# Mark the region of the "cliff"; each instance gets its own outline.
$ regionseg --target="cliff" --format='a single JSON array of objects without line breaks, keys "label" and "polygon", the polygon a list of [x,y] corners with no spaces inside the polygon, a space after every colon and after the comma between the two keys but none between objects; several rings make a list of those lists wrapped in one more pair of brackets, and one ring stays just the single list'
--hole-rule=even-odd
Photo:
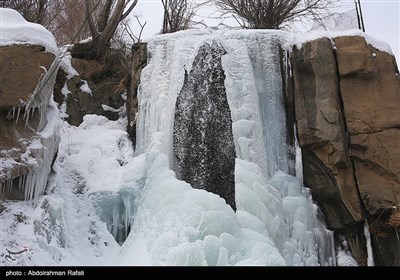
[{"label": "cliff", "polygon": [[398,69],[394,57],[389,53],[376,49],[361,36],[344,36],[331,39],[323,38],[308,42],[299,49],[294,49],[291,59],[293,70],[295,114],[299,142],[303,153],[304,183],[312,189],[313,196],[323,210],[328,226],[339,234],[347,235],[354,255],[360,264],[367,265],[367,249],[363,230],[364,224],[368,220],[375,262],[376,265],[400,265],[400,248],[397,241],[398,222],[393,222],[398,215],[400,192],[400,113],[400,82]]}]

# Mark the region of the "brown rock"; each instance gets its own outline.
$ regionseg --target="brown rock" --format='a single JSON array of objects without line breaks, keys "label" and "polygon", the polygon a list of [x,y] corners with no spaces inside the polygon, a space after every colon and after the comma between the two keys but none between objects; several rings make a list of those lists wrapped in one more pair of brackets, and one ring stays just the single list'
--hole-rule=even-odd
[{"label": "brown rock", "polygon": [[[400,128],[400,82],[398,69],[393,56],[367,45],[364,38],[355,36],[334,38],[336,49],[336,57],[327,39],[321,39],[305,44],[301,50],[295,50],[292,59],[294,74],[294,84],[295,108],[299,142],[303,150],[304,179],[323,211],[330,227],[345,235],[354,256],[360,265],[366,265],[366,242],[363,236],[364,222],[356,222],[368,217],[374,255],[377,265],[400,265],[400,248],[398,244],[397,219],[393,219],[393,215],[400,215]],[[366,214],[362,215],[365,206]]]},{"label": "brown rock", "polygon": [[381,132],[366,134],[355,135],[351,137],[352,141],[354,163],[357,181],[360,193],[366,209],[370,215],[378,215],[385,210],[393,206],[399,205],[400,199],[400,150],[399,146],[400,140],[400,129],[390,129]]},{"label": "brown rock", "polygon": [[323,38],[305,44],[302,49],[293,51],[292,62],[294,74],[294,87],[295,109],[299,143],[303,150],[304,174],[305,184],[311,188],[314,197],[319,203],[324,213],[329,227],[339,229],[363,219],[363,211],[354,176],[352,163],[349,156],[347,145],[346,131],[340,103],[336,63],[332,45],[329,39]]},{"label": "brown rock", "polygon": [[[51,169],[52,160],[57,151],[58,135],[58,126],[56,122],[52,124],[53,134],[49,133],[44,136],[39,133],[48,122],[46,111],[40,112],[40,108],[47,108],[52,92],[55,76],[58,66],[54,61],[56,55],[44,52],[44,47],[27,45],[0,47],[0,58],[2,67],[0,71],[0,155],[0,199],[20,199],[31,198],[26,192],[24,183],[32,179],[37,179],[36,174],[42,174],[41,180],[34,181],[34,186],[41,190],[45,187],[47,177]],[[35,93],[30,101],[27,114],[26,109],[27,105],[21,104],[20,100],[26,101]],[[40,85],[40,91],[34,92],[38,85]],[[52,64],[51,70],[47,72],[50,68]]]},{"label": "brown rock", "polygon": [[36,86],[40,78],[45,72],[42,66],[48,70],[55,58],[54,54],[46,52],[44,47],[32,45],[13,45],[0,47],[0,110],[8,110],[15,106],[21,105],[19,100],[26,101],[30,95],[34,92]]},{"label": "brown rock", "polygon": [[398,71],[392,55],[375,49],[367,45],[364,38],[352,36],[350,37],[346,36],[333,39],[336,45],[337,60],[340,76],[340,85],[341,95],[343,100],[348,131],[351,135],[362,133],[369,133],[395,127],[400,127],[400,96],[399,92],[400,84],[400,79],[396,74]]},{"label": "brown rock", "polygon": [[[370,215],[377,215],[389,207],[398,205],[400,201],[400,84],[397,67],[393,56],[367,45],[363,37],[340,37],[334,39],[337,49],[337,57],[339,70],[341,78],[340,85],[347,125],[351,143],[352,156],[354,160],[355,172],[359,190],[366,208]],[[364,70],[360,70],[360,61],[363,61]],[[358,72],[364,73],[368,72],[368,75],[357,75]]]}]

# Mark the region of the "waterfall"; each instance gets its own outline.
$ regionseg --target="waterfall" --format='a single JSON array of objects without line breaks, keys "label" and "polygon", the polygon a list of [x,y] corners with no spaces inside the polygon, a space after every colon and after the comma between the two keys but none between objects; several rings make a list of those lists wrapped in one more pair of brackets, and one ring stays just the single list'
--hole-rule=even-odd
[{"label": "waterfall", "polygon": [[[146,194],[136,216],[139,220],[133,226],[132,232],[124,247],[137,246],[137,242],[144,239],[151,253],[149,257],[156,264],[216,264],[221,263],[235,265],[255,264],[270,265],[334,265],[333,236],[317,216],[317,206],[313,203],[309,192],[299,179],[289,174],[297,165],[293,159],[289,159],[290,149],[296,149],[288,144],[283,96],[282,65],[281,50],[285,51],[292,38],[286,33],[278,31],[232,31],[192,30],[155,37],[148,44],[148,65],[143,69],[139,91],[139,108],[137,132],[137,154],[147,154],[148,166],[148,181],[145,187]],[[179,174],[182,170],[176,167],[174,152],[174,127],[177,99],[185,83],[185,73],[189,73],[196,63],[195,59],[204,45],[214,46],[218,45],[226,51],[219,53],[225,75],[225,89],[232,120],[233,141],[236,153],[235,180],[236,213],[227,210],[208,193],[198,192],[185,183],[177,180],[171,168]],[[214,139],[225,141],[226,135],[224,131],[215,131]],[[188,107],[199,106],[195,98],[188,98],[184,105]],[[204,230],[199,232],[204,223],[209,223]],[[195,86],[192,95],[200,94]],[[144,222],[151,218],[154,224]],[[203,133],[201,126],[196,133]],[[170,223],[175,223],[175,228],[171,228]],[[210,77],[204,76],[205,83]],[[166,177],[162,182],[161,174]],[[158,217],[156,222],[152,216]]]},{"label": "waterfall", "polygon": [[[207,29],[185,31],[153,37],[148,44],[148,64],[143,70],[138,91],[137,144],[134,148],[126,131],[127,124],[125,117],[113,122],[102,116],[86,115],[78,128],[61,122],[59,151],[44,196],[38,194],[37,205],[33,212],[29,204],[9,202],[5,204],[10,209],[1,214],[0,244],[13,244],[9,249],[17,250],[21,245],[28,244],[30,249],[27,256],[18,260],[18,265],[113,265],[232,266],[249,265],[272,266],[301,266],[336,265],[333,235],[326,227],[319,209],[313,202],[310,192],[302,183],[301,170],[301,151],[294,139],[288,139],[284,101],[285,91],[284,69],[290,69],[285,55],[294,43],[293,35],[279,31],[236,31]],[[15,227],[16,218],[20,220],[22,226]],[[10,182],[1,187],[8,190]]]}]

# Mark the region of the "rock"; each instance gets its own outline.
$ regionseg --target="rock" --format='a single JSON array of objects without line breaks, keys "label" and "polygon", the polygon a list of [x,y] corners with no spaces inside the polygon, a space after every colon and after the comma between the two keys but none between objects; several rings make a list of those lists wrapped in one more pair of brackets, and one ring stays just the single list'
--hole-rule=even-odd
[{"label": "rock", "polygon": [[[109,120],[118,120],[120,109],[124,103],[122,96],[126,89],[126,81],[123,75],[125,71],[117,71],[113,67],[105,65],[95,60],[88,60],[76,58],[72,58],[72,65],[79,74],[71,78],[67,79],[67,75],[61,68],[60,70],[55,88],[55,99],[59,105],[66,102],[67,121],[72,125],[78,126],[83,122],[83,117],[87,114],[94,114],[106,116]],[[64,86],[65,83],[70,93],[65,97],[61,91]]]},{"label": "rock", "polygon": [[130,78],[130,82],[128,86],[127,93],[126,107],[127,113],[128,123],[127,130],[134,144],[136,143],[136,115],[138,111],[138,104],[137,95],[140,82],[140,76],[143,69],[147,63],[147,44],[143,43],[138,43],[133,46],[133,53],[131,63],[132,70]]},{"label": "rock", "polygon": [[387,53],[379,51],[366,43],[363,37],[340,37],[334,39],[337,50],[337,60],[340,77],[340,87],[351,145],[351,150],[359,192],[369,216],[370,231],[374,248],[374,256],[376,265],[400,265],[400,245],[398,241],[398,228],[400,224],[389,223],[395,209],[399,209],[400,193],[400,113],[399,109],[400,103],[400,85],[399,72],[394,57]]},{"label": "rock", "polygon": [[384,131],[368,134],[360,134],[351,136],[352,157],[354,161],[355,170],[358,186],[362,199],[367,210],[370,215],[378,215],[384,210],[394,206],[399,205],[400,199],[400,150],[399,146],[400,140],[400,129],[389,129]]},{"label": "rock", "polygon": [[299,50],[294,50],[292,57],[294,80],[295,111],[298,133],[299,143],[303,150],[304,181],[311,188],[313,196],[322,208],[329,227],[346,236],[354,256],[360,265],[367,265],[366,243],[363,232],[364,224],[362,220],[367,219],[369,224],[375,261],[377,265],[400,265],[400,245],[398,241],[398,229],[400,225],[399,203],[400,199],[400,133],[400,82],[398,69],[393,56],[378,50],[367,44],[364,38],[355,36],[334,37],[335,51],[328,39],[320,39],[307,43]]},{"label": "rock", "polygon": [[[0,129],[1,133],[0,142],[0,199],[35,200],[42,194],[47,184],[47,179],[50,172],[53,159],[58,149],[58,112],[51,100],[53,86],[55,81],[58,65],[54,54],[44,52],[44,47],[23,45],[21,46],[9,46],[0,48],[2,64],[1,75],[2,82],[0,84],[1,99],[0,114]],[[41,132],[45,129],[46,133]]]},{"label": "rock", "polygon": [[[382,212],[379,216],[371,217],[368,222],[370,226],[370,230],[371,236],[374,252],[374,261],[376,266],[400,266],[400,249],[399,238],[400,216],[400,211],[393,209],[387,209],[386,211]],[[396,215],[396,218],[393,222],[390,218]]]},{"label": "rock", "polygon": [[339,88],[335,58],[331,42],[328,38],[323,38],[305,44],[302,49],[293,51],[292,62],[294,74],[294,89],[295,111],[299,143],[303,150],[304,171],[304,180],[306,185],[311,188],[313,196],[318,202],[324,213],[328,227],[332,229],[341,229],[363,219],[362,206],[354,176],[352,163],[349,156],[344,120],[341,111],[341,102],[338,94]]},{"label": "rock", "polygon": [[0,214],[2,214],[5,209],[6,211],[6,206],[5,208],[1,201],[0,200]]},{"label": "rock", "polygon": [[336,47],[338,69],[340,76],[340,90],[344,105],[346,121],[350,135],[380,131],[385,129],[396,128],[400,128],[400,113],[399,106],[400,102],[399,87],[400,79],[396,74],[398,71],[393,56],[387,53],[377,50],[372,47],[367,45],[364,38],[355,36],[336,37],[334,40]]},{"label": "rock", "polygon": [[339,37],[334,39],[336,47],[338,65],[340,77],[340,85],[341,95],[343,100],[347,126],[350,137],[352,157],[354,161],[355,173],[359,190],[365,206],[370,215],[378,215],[387,208],[399,204],[400,198],[400,82],[398,70],[392,55],[375,49],[367,45],[363,37]]},{"label": "rock", "polygon": [[43,46],[33,45],[13,45],[11,46],[4,46],[0,47],[0,101],[0,110],[8,110],[20,105],[21,101],[28,101],[29,96],[33,94],[41,76],[45,73],[45,69],[49,69],[55,58],[54,53],[45,52],[45,48]]},{"label": "rock", "polygon": [[190,73],[186,73],[183,87],[178,95],[176,105],[173,135],[173,144],[178,176],[196,188],[203,189],[214,193],[225,199],[227,203],[236,211],[235,194],[235,184],[234,177],[236,152],[233,139],[231,114],[227,99],[225,87],[225,74],[222,68],[221,57],[226,51],[215,42],[211,46],[205,43],[199,50],[194,60]]}]

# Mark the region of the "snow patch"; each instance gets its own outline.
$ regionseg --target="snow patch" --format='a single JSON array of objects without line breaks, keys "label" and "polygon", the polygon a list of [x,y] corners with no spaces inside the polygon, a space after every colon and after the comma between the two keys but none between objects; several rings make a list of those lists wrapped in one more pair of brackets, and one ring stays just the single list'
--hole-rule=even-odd
[{"label": "snow patch", "polygon": [[90,94],[92,97],[92,92],[86,80],[82,80],[83,84],[80,87],[80,89],[82,92]]},{"label": "snow patch", "polygon": [[25,44],[40,45],[45,47],[46,51],[54,53],[57,57],[58,52],[57,45],[54,36],[46,29],[41,25],[33,23],[27,21],[16,11],[12,9],[4,8],[0,8],[0,46],[17,45]]}]

